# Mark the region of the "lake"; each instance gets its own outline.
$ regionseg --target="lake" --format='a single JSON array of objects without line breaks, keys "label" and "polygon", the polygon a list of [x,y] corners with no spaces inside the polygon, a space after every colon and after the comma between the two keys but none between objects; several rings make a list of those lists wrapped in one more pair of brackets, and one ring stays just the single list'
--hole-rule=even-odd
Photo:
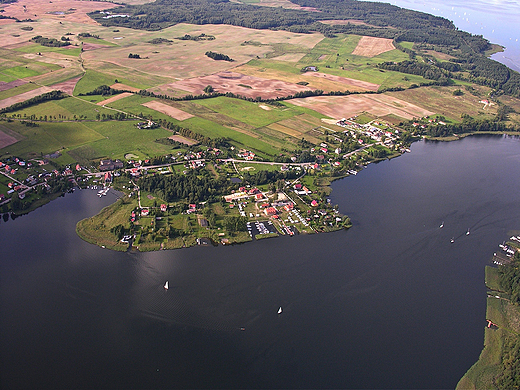
[{"label": "lake", "polygon": [[518,0],[474,0],[470,1],[458,0],[389,0],[383,1],[400,7],[424,12],[449,19],[460,29],[478,35],[482,35],[492,43],[500,44],[506,48],[504,52],[494,54],[492,58],[515,70],[520,72],[520,30],[517,25],[520,18],[520,4]]},{"label": "lake", "polygon": [[[499,243],[520,226],[520,138],[503,136],[476,136],[449,143],[419,141],[402,157],[369,166],[357,175],[334,182],[331,201],[352,218],[354,226],[349,231],[263,240],[230,247],[203,247],[148,253],[118,253],[85,243],[75,235],[75,224],[116,199],[114,194],[98,199],[96,191],[82,190],[62,197],[28,215],[0,223],[0,375],[2,388],[70,389],[77,388],[451,388],[477,359],[483,346],[486,302],[484,271]],[[169,280],[169,291],[162,287]]]}]

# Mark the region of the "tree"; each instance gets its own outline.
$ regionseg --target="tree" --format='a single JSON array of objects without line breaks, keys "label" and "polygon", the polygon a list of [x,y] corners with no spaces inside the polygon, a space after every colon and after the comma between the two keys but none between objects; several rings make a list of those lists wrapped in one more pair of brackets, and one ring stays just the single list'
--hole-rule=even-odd
[{"label": "tree", "polygon": [[207,94],[214,92],[214,88],[210,85],[207,85],[204,89],[203,91],[206,93],[209,93]]}]

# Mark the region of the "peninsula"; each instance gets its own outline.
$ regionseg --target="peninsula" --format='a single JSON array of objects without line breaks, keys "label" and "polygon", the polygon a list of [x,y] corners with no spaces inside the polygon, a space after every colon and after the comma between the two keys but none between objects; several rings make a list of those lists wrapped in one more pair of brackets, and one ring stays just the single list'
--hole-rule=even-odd
[{"label": "peninsula", "polygon": [[518,133],[520,121],[520,74],[487,57],[500,49],[481,37],[461,31],[446,19],[381,3],[298,0],[252,4],[210,0],[164,0],[126,4],[59,0],[50,2],[21,0],[2,3],[2,31],[5,38],[0,45],[0,207],[4,220],[25,213],[74,188],[98,191],[100,196],[117,189],[120,199],[96,216],[80,222],[76,231],[85,240],[110,249],[127,250],[130,246],[141,251],[187,247],[198,244],[229,244],[280,235],[309,234],[348,228],[351,221],[328,199],[330,181],[358,173],[365,165],[406,153],[413,141],[422,137],[450,140],[478,132]]}]

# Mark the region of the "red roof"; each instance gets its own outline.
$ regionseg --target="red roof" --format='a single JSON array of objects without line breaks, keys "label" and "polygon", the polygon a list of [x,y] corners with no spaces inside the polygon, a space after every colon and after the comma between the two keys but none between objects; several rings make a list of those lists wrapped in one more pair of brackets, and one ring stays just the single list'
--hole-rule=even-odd
[{"label": "red roof", "polygon": [[311,206],[315,207],[318,206],[318,202],[316,200],[312,200],[311,205]]}]

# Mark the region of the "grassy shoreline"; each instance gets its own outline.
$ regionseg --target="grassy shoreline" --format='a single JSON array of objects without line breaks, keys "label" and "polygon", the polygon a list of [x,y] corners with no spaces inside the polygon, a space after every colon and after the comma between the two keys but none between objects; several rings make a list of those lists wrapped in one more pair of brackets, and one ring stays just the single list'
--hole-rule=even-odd
[{"label": "grassy shoreline", "polygon": [[491,327],[485,327],[484,343],[484,347],[477,362],[470,368],[460,380],[456,388],[457,390],[474,389],[494,389],[499,388],[496,384],[496,380],[503,372],[503,361],[508,358],[505,346],[513,340],[518,338],[520,329],[519,325],[520,313],[517,306],[511,304],[509,299],[505,298],[498,280],[499,272],[497,268],[487,266],[485,271],[486,275],[485,279],[488,290],[486,317],[487,320],[491,320],[494,324],[498,325],[498,329]]}]

